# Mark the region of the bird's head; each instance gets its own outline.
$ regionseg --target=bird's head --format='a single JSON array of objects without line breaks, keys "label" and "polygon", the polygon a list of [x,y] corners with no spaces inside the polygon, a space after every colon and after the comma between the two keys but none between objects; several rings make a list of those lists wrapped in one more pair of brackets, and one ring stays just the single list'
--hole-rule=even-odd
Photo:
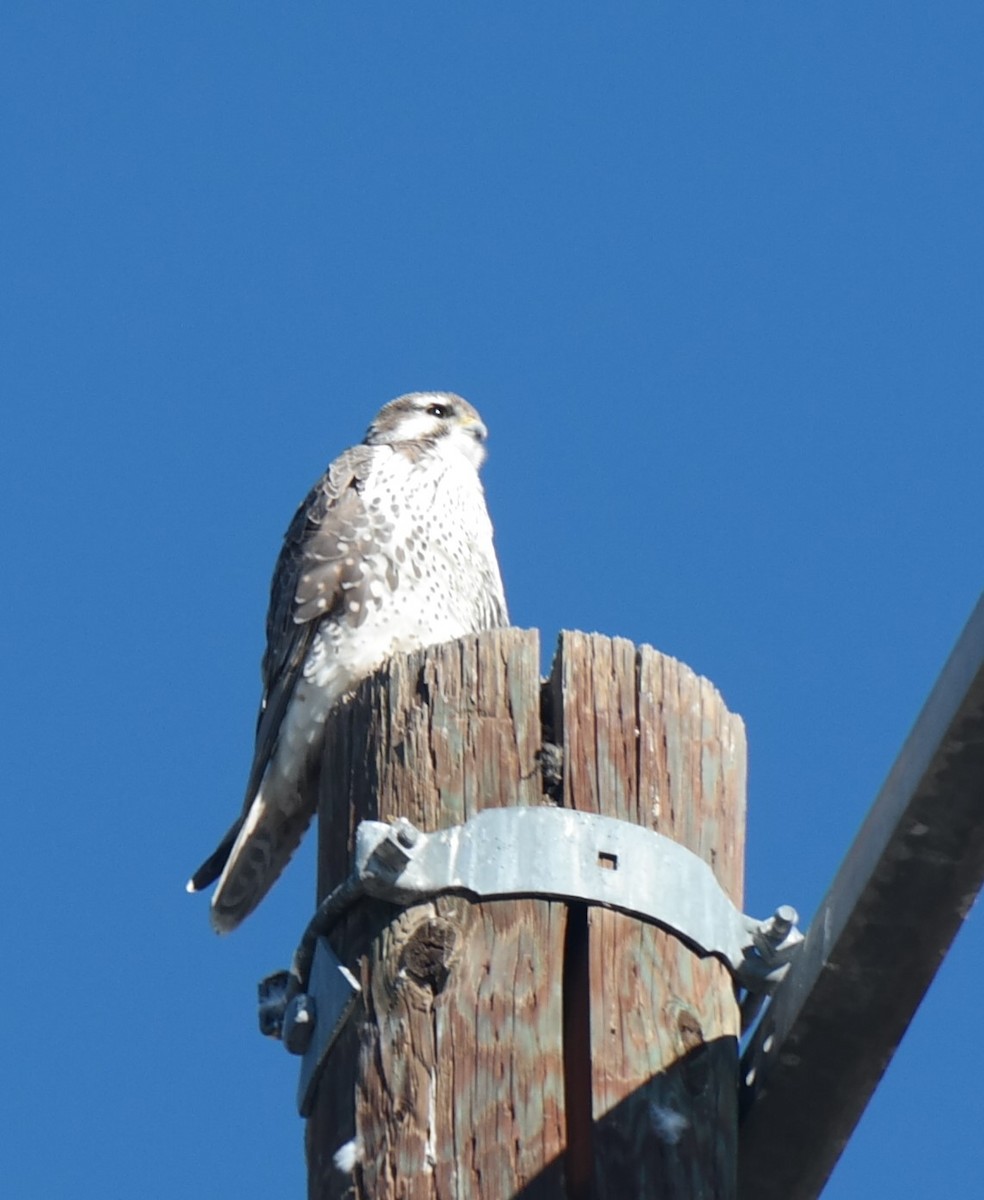
[{"label": "bird's head", "polygon": [[487,430],[475,408],[461,397],[449,392],[420,392],[403,395],[391,401],[382,408],[370,426],[365,439],[366,444],[414,445],[459,453],[478,470],[484,460]]}]

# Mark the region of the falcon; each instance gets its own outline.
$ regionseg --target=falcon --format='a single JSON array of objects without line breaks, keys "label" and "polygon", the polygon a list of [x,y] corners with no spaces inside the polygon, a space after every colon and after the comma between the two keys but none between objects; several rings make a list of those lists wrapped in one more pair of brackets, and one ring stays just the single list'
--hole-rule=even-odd
[{"label": "falcon", "polygon": [[273,577],[262,668],[263,694],[258,717],[255,749],[242,812],[213,853],[188,881],[187,891],[198,892],[219,879],[211,903],[211,921],[218,933],[233,930],[260,902],[284,869],[315,813],[317,772],[325,720],[332,708],[391,656],[508,624],[508,615],[479,470],[484,459],[487,430],[476,410],[461,397],[444,391],[407,394],[387,403],[372,422],[362,443],[340,454],[306,496],[288,528]]}]

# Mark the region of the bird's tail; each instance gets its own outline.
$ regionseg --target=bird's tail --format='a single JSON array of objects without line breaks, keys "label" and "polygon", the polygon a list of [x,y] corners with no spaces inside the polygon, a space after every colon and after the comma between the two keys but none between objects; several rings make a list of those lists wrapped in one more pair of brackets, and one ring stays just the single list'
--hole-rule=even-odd
[{"label": "bird's tail", "polygon": [[265,803],[261,789],[244,817],[231,829],[213,855],[202,865],[189,882],[188,890],[199,891],[218,876],[218,884],[211,900],[211,922],[217,932],[226,933],[237,927],[257,906],[277,880],[299,844],[314,815],[316,804],[314,796],[309,803],[295,794],[292,798],[295,802],[287,812],[277,803]]},{"label": "bird's tail", "polygon": [[187,882],[186,889],[190,894],[202,891],[219,877],[225,866],[243,823],[243,818],[239,817],[223,838],[216,849],[199,867]]}]

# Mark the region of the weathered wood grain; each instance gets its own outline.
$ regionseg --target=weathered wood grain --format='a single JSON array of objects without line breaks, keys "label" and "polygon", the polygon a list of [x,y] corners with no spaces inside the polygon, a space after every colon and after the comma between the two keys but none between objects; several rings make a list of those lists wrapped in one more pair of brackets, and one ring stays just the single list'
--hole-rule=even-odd
[{"label": "weathered wood grain", "polygon": [[[671,935],[620,914],[594,907],[588,911],[591,1096],[580,1101],[568,1093],[567,1104],[590,1103],[593,1141],[590,1195],[615,1200],[630,1195],[692,1200],[735,1196],[736,1111],[738,1014],[730,975],[716,959],[701,959]],[[566,632],[561,638],[549,685],[553,735],[564,749],[564,804],[632,821],[672,837],[705,859],[736,904],[741,902],[744,836],[745,739],[741,719],[729,713],[712,685],[675,660],[623,640]]]},{"label": "weathered wood grain", "polygon": [[[496,1200],[517,1195],[529,1200],[659,1196],[683,1200],[733,1197],[738,1017],[729,975],[715,960],[701,960],[670,935],[620,914],[550,901],[515,900],[473,904],[459,897],[402,910],[365,902],[332,937],[336,949],[363,982],[365,1007],[332,1053],[308,1129],[309,1195],[314,1198]],[[705,857],[735,901],[740,902],[744,805],[744,735],[740,720],[728,713],[713,687],[677,662],[619,639],[565,633],[550,677],[541,692],[537,633],[507,629],[393,661],[329,721],[322,778],[319,895],[324,896],[348,871],[353,829],[360,819],[403,815],[427,830],[458,823],[484,807],[552,801],[629,820],[672,836]],[[537,753],[551,741],[564,747],[563,775],[545,792]],[[333,1152],[357,1134],[361,1149],[353,1176],[333,1167]]]},{"label": "weathered wood grain", "polygon": [[[367,1003],[359,1034],[334,1051],[308,1131],[310,1195],[321,1200],[349,1195],[365,1198],[478,1198],[513,1195],[560,1155],[564,1144],[561,991],[566,905],[535,900],[476,904],[450,897],[402,911],[378,903],[353,916],[335,946],[361,978]],[[459,822],[485,807],[545,803],[537,757],[541,745],[538,635],[507,629],[393,661],[331,721],[323,768],[319,894],[324,895],[347,873],[353,828],[360,819],[404,815],[427,831]],[[362,1142],[360,1161],[351,1180],[333,1167],[332,1154],[356,1131]]]}]

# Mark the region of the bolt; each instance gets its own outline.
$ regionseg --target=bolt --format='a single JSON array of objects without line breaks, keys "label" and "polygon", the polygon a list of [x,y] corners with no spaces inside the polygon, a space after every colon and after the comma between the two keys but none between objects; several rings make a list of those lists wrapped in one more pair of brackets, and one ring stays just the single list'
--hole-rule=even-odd
[{"label": "bolt", "polygon": [[761,934],[772,947],[779,947],[794,927],[798,919],[798,913],[792,906],[782,905],[776,909],[773,917],[763,922],[760,927]]},{"label": "bolt", "polygon": [[412,823],[402,818],[397,825],[396,830],[397,841],[405,848],[410,849],[416,844],[420,836],[420,832]]},{"label": "bolt", "polygon": [[258,987],[259,1013],[259,1023],[261,1034],[281,1039],[287,987],[289,978],[287,971],[280,971],[269,976],[262,980]]},{"label": "bolt", "polygon": [[797,923],[799,918],[797,910],[790,905],[781,905],[776,910],[774,917],[776,924],[784,924],[784,934],[789,932],[793,925]]},{"label": "bolt", "polygon": [[305,993],[299,993],[289,1004],[284,1018],[283,1037],[285,1048],[292,1054],[303,1055],[307,1050],[313,1036],[316,1019],[315,997]]}]

